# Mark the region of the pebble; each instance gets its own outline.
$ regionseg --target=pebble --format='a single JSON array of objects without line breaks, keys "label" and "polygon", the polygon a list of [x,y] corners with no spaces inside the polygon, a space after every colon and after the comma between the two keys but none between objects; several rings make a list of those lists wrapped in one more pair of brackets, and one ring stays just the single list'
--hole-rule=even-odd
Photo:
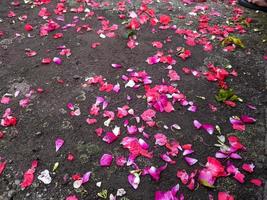
[{"label": "pebble", "polygon": [[73,78],[74,79],[76,80],[81,79],[81,76],[77,75],[74,75]]},{"label": "pebble", "polygon": [[35,133],[36,136],[40,136],[42,133],[43,132],[39,131]]},{"label": "pebble", "polygon": [[7,196],[10,197],[14,196],[14,195],[16,191],[15,190],[12,190],[8,191],[8,192]]}]

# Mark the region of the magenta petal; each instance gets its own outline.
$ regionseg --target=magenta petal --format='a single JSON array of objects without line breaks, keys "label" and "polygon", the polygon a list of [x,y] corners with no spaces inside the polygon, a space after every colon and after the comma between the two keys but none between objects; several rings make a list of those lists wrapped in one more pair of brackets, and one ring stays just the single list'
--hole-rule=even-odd
[{"label": "magenta petal", "polygon": [[201,127],[204,127],[202,128],[206,130],[206,132],[208,132],[211,136],[213,134],[214,130],[214,126],[210,124],[205,124]]},{"label": "magenta petal", "polygon": [[164,192],[160,191],[156,191],[155,194],[155,198],[153,199],[158,200],[178,200],[178,197],[177,199],[176,195],[179,190],[179,184],[176,185],[169,191]]},{"label": "magenta petal", "polygon": [[64,140],[60,138],[58,138],[57,140],[56,138],[55,144],[56,148],[56,152],[63,146],[64,142]]},{"label": "magenta petal", "polygon": [[120,68],[123,66],[120,64],[111,64],[113,68],[117,68],[115,69]]},{"label": "magenta petal", "polygon": [[147,150],[148,148],[149,150],[149,144],[147,144],[141,137],[138,141],[139,143],[142,148]]},{"label": "magenta petal", "polygon": [[125,157],[123,156],[119,156],[121,157],[117,157],[116,160],[116,164],[119,166],[124,166],[125,165],[127,161]]},{"label": "magenta petal", "polygon": [[109,144],[113,142],[118,139],[118,135],[117,137],[113,132],[107,132],[105,136],[103,137],[103,141],[104,141]]},{"label": "magenta petal", "polygon": [[113,158],[111,154],[103,154],[100,160],[100,166],[105,167],[107,167],[111,165]]},{"label": "magenta petal", "polygon": [[188,165],[192,166],[193,165],[198,162],[198,160],[194,158],[188,157],[184,157],[184,158]]},{"label": "magenta petal", "polygon": [[54,57],[53,60],[54,63],[58,65],[61,65],[62,64],[62,60],[58,57]]},{"label": "magenta petal", "polygon": [[90,175],[91,177],[92,172],[88,171],[90,172],[87,172],[83,175],[82,180],[82,182],[83,184],[89,181],[90,179]]},{"label": "magenta petal", "polygon": [[256,119],[252,117],[246,115],[242,115],[241,118],[241,120],[245,123],[251,124],[256,122]]},{"label": "magenta petal", "polygon": [[193,123],[195,128],[199,129],[203,126],[202,125],[198,120],[194,120]]}]

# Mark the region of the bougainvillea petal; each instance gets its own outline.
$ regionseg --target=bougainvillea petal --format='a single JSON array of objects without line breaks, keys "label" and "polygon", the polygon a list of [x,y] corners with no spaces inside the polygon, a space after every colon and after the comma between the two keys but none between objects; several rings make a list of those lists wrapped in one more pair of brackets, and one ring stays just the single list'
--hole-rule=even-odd
[{"label": "bougainvillea petal", "polygon": [[263,183],[261,179],[251,179],[250,182],[255,185],[260,187],[260,185],[261,187]]},{"label": "bougainvillea petal", "polygon": [[6,166],[6,161],[2,162],[0,162],[0,176],[2,174]]},{"label": "bougainvillea petal", "polygon": [[100,160],[100,166],[105,167],[109,167],[111,165],[113,158],[114,157],[110,154],[103,154]]},{"label": "bougainvillea petal", "polygon": [[140,181],[140,176],[138,174],[134,173],[135,174],[129,174],[128,177],[128,181],[134,189],[137,189],[139,185]]},{"label": "bougainvillea petal", "polygon": [[218,195],[218,200],[234,200],[234,197],[228,193],[226,192],[219,192]]},{"label": "bougainvillea petal", "polygon": [[188,165],[192,166],[193,165],[198,162],[198,160],[194,158],[188,157],[184,157],[184,158]]},{"label": "bougainvillea petal", "polygon": [[64,140],[60,138],[57,138],[55,142],[56,152],[63,146],[64,142]]},{"label": "bougainvillea petal", "polygon": [[84,184],[88,182],[90,179],[92,172],[88,171],[90,172],[87,172],[83,175],[82,180],[83,185]]}]

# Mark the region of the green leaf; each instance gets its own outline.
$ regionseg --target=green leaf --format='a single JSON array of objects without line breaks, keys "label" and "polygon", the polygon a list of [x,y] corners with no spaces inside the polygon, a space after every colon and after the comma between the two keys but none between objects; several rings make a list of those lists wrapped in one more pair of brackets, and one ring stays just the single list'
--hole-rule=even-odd
[{"label": "green leaf", "polygon": [[100,192],[96,194],[101,198],[106,199],[107,199],[108,193],[109,192],[105,189],[104,189]]},{"label": "green leaf", "polygon": [[222,46],[226,46],[230,44],[234,44],[242,48],[245,48],[245,46],[241,40],[240,38],[233,36],[229,36],[225,38],[223,38],[225,39],[221,42]]},{"label": "green leaf", "polygon": [[129,31],[122,36],[126,39],[127,39],[132,36],[135,35],[136,35],[136,31],[132,30]]},{"label": "green leaf", "polygon": [[227,100],[233,101],[234,102],[239,100],[239,98],[236,94],[235,96],[233,89],[227,89],[229,90],[222,89],[221,88],[216,96],[215,94],[215,99],[219,102],[223,102]]}]

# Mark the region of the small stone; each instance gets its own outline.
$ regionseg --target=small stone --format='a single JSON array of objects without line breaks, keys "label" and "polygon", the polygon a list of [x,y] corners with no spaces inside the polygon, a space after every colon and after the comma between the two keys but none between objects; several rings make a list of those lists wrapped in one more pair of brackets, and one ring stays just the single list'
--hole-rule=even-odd
[{"label": "small stone", "polygon": [[101,187],[102,182],[97,182],[96,185],[97,187]]},{"label": "small stone", "polygon": [[76,80],[81,79],[81,76],[77,75],[74,75],[73,78],[74,79]]},{"label": "small stone", "polygon": [[13,197],[15,193],[15,190],[12,190],[8,191],[7,197],[8,196],[9,197]]},{"label": "small stone", "polygon": [[35,133],[36,136],[40,136],[42,133],[43,132],[39,131]]},{"label": "small stone", "polygon": [[117,190],[116,196],[122,196],[126,194],[126,191],[122,188],[121,188]]},{"label": "small stone", "polygon": [[16,179],[15,182],[16,185],[19,185],[20,184],[20,180]]}]

